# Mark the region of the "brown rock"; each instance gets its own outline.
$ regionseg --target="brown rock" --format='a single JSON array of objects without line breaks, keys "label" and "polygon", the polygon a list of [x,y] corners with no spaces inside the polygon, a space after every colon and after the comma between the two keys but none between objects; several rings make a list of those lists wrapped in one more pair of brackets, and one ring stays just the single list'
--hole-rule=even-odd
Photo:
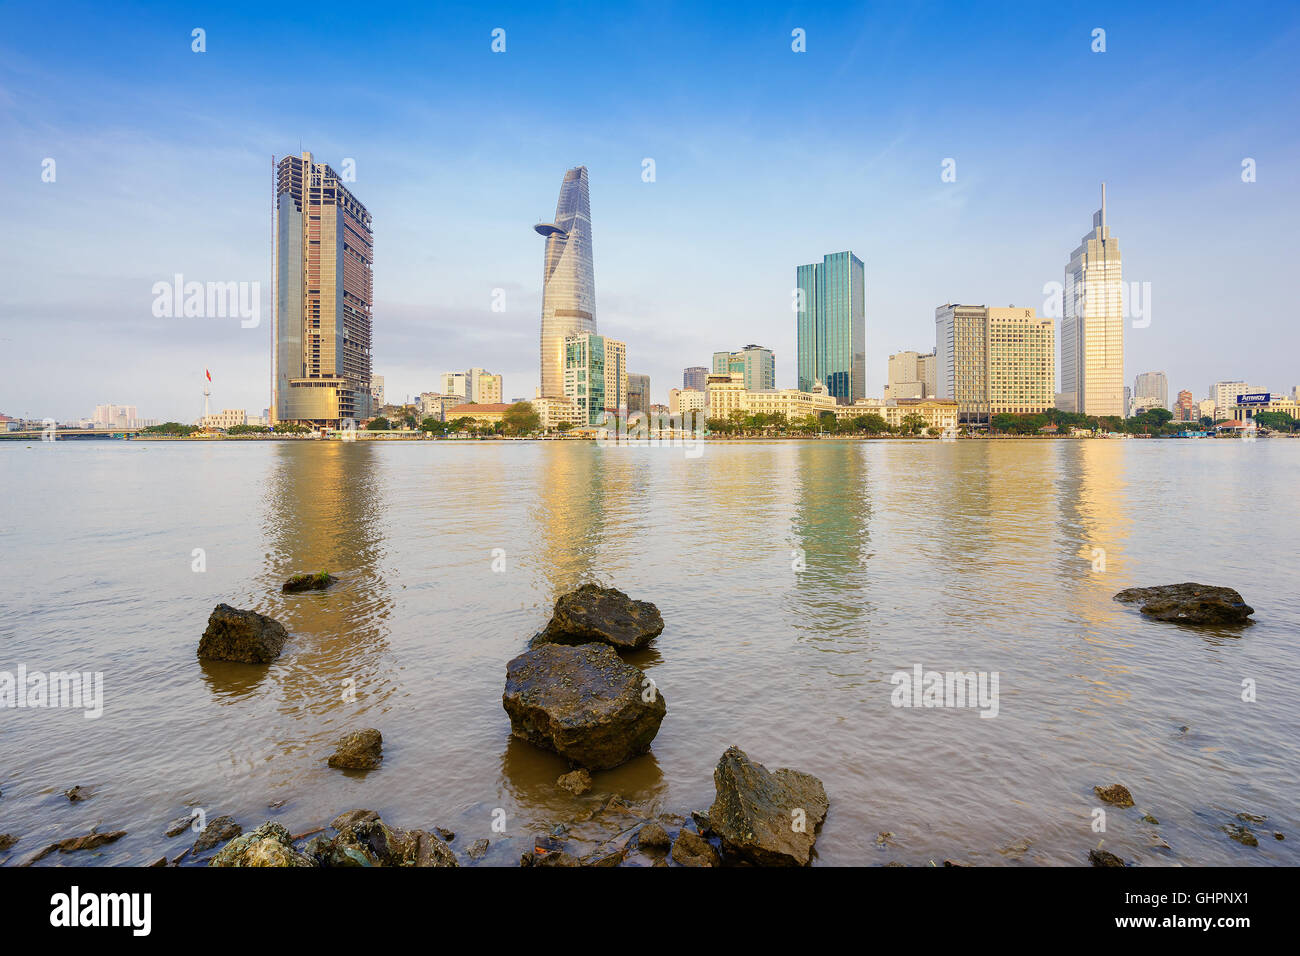
[{"label": "brown rock", "polygon": [[1135,806],[1130,791],[1123,785],[1117,783],[1106,786],[1095,786],[1094,791],[1101,800],[1107,803],[1123,808]]},{"label": "brown rock", "polygon": [[557,786],[576,795],[583,795],[592,789],[592,779],[589,772],[583,768],[559,776],[556,782]]},{"label": "brown rock", "polygon": [[366,728],[348,733],[338,741],[336,752],[327,761],[329,767],[340,769],[363,770],[372,770],[378,767],[382,761],[382,736],[378,730],[373,728]]},{"label": "brown rock", "polygon": [[1124,603],[1138,603],[1141,614],[1160,620],[1189,625],[1236,625],[1247,623],[1254,609],[1246,605],[1241,595],[1233,589],[1187,582],[1173,585],[1125,589],[1116,594],[1114,599]]},{"label": "brown rock", "polygon": [[683,866],[704,867],[714,867],[719,865],[720,861],[717,851],[702,837],[690,830],[682,830],[672,847],[671,855],[673,860]]},{"label": "brown rock", "polygon": [[770,772],[733,745],[724,753],[714,771],[716,798],[709,811],[711,830],[719,836],[725,849],[759,865],[807,865],[810,861],[818,829],[830,806],[821,781],[813,775],[784,768]]},{"label": "brown rock", "polygon": [[622,591],[589,583],[559,598],[550,621],[534,640],[535,644],[546,643],[581,644],[594,642],[608,644],[620,650],[631,650],[643,647],[662,632],[665,625],[658,609],[652,603],[632,600]]},{"label": "brown rock", "polygon": [[585,768],[595,770],[613,768],[648,750],[667,711],[663,696],[652,686],[647,686],[644,673],[622,661],[613,649],[603,644],[564,645],[542,644],[509,661],[503,705],[510,717],[512,734],[537,746],[554,751]]},{"label": "brown rock", "polygon": [[222,602],[213,610],[198,648],[197,656],[203,659],[262,664],[275,660],[279,656],[288,637],[286,629],[278,621],[250,610],[239,610]]}]

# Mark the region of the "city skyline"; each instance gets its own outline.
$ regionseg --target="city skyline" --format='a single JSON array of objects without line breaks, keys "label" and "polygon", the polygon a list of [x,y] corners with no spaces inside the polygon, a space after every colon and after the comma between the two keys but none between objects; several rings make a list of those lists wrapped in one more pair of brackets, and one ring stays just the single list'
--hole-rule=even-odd
[{"label": "city skyline", "polygon": [[[503,120],[481,107],[535,69],[564,27],[537,12],[508,11],[509,52],[493,57],[487,26],[464,14],[439,23],[439,60],[410,92],[342,124],[256,92],[279,83],[264,25],[276,15],[245,11],[209,25],[208,53],[191,53],[187,26],[148,24],[129,32],[95,9],[84,11],[86,28],[58,38],[48,12],[15,9],[1,77],[0,198],[29,241],[12,251],[4,351],[31,358],[7,364],[0,411],[74,419],[106,401],[132,403],[150,418],[193,420],[200,405],[203,368],[214,369],[213,407],[266,408],[272,285],[264,187],[267,157],[296,152],[297,138],[336,170],[355,160],[355,184],[377,222],[374,370],[385,375],[390,401],[429,390],[441,369],[489,364],[528,395],[537,364],[536,238],[518,227],[541,219],[558,170],[579,161],[591,168],[602,225],[602,329],[628,345],[660,403],[685,366],[706,364],[713,351],[757,340],[777,354],[776,385],[795,385],[796,343],[789,312],[790,268],[836,249],[852,249],[868,264],[866,394],[881,395],[889,353],[929,349],[935,305],[952,300],[1042,307],[1104,178],[1110,190],[1110,223],[1125,242],[1125,281],[1151,283],[1155,311],[1147,328],[1126,328],[1125,384],[1141,369],[1164,369],[1174,390],[1237,378],[1274,391],[1291,390],[1300,333],[1284,323],[1269,350],[1253,349],[1251,330],[1276,308],[1296,214],[1296,133],[1264,118],[1296,112],[1285,50],[1298,34],[1293,12],[1264,4],[1258,34],[1243,38],[1229,15],[1206,11],[1193,25],[1164,23],[1157,12],[1105,12],[1109,50],[1089,50],[1090,22],[1044,12],[948,11],[936,31],[895,15],[833,9],[794,19],[768,16],[737,25],[725,12],[698,19],[675,13],[643,34],[644,52],[613,57],[598,42],[640,20],[614,14],[582,26],[596,77],[585,109],[529,120],[545,93],[531,93]],[[205,281],[261,283],[261,329],[217,319],[159,319],[149,314],[150,286],[178,272]],[[1071,113],[1069,131],[1091,147],[1072,151],[1042,131],[1057,127],[1071,72],[1097,72],[1113,108]],[[963,51],[971,36],[1015,52],[1044,81],[1012,95],[988,58]],[[384,18],[360,26],[358,38],[384,54],[379,83],[427,61],[402,47]],[[1211,220],[1234,236],[1216,270],[1191,271],[1183,237]],[[836,110],[808,98],[839,77],[861,94],[860,122],[832,124]],[[423,86],[454,75],[480,92],[459,104],[429,104]],[[88,72],[108,83],[118,106],[88,114],[78,93]],[[1182,103],[1192,98],[1216,142],[1187,146]],[[339,39],[307,29],[287,45],[332,56],[345,48]],[[107,82],[97,70],[116,44],[141,52]],[[794,103],[819,149],[799,147],[787,120]],[[772,74],[771,82],[728,81],[725,74],[747,63]],[[937,76],[911,65],[923,48],[949,57]],[[1229,93],[1241,62],[1253,65],[1250,95]],[[991,89],[1013,97],[996,117],[978,105]],[[192,117],[160,138],[152,133],[161,114]],[[792,27],[808,29],[808,53],[789,51]],[[339,111],[370,101],[349,87],[339,92]],[[84,348],[56,353],[49,343],[73,335]],[[619,120],[634,89],[643,114]],[[889,36],[881,57],[866,56],[874,36]],[[41,182],[43,159],[57,162],[57,180]],[[506,311],[491,312],[492,290],[505,290]],[[1258,162],[1258,179],[1243,181],[1243,160]],[[940,179],[946,158],[955,159],[955,181]],[[887,76],[888,99],[869,92]],[[459,148],[438,145],[451,132]]]}]

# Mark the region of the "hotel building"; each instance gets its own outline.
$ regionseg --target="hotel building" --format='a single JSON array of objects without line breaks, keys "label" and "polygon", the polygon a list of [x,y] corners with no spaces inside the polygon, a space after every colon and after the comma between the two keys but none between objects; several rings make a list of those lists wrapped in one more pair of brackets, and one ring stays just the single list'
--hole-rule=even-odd
[{"label": "hotel building", "polygon": [[373,287],[373,236],[370,214],[327,164],[314,162],[309,151],[299,157],[285,156],[276,166],[275,261],[275,335],[272,413],[275,421],[334,427],[346,419],[357,421],[372,416],[371,350]]},{"label": "hotel building", "polygon": [[1004,413],[1022,414],[1043,412],[1055,405],[1055,359],[1054,324],[1050,318],[1037,317],[1032,309],[949,304],[936,308],[936,397],[955,400],[962,423],[987,423],[992,415]]}]

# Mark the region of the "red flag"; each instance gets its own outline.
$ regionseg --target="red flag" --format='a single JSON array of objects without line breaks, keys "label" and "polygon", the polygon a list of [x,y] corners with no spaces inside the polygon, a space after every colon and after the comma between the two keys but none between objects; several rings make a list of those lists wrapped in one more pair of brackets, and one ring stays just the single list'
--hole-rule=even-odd
[{"label": "red flag", "polygon": [[210,382],[212,381],[210,371],[206,370],[205,368],[205,373],[208,381]]}]

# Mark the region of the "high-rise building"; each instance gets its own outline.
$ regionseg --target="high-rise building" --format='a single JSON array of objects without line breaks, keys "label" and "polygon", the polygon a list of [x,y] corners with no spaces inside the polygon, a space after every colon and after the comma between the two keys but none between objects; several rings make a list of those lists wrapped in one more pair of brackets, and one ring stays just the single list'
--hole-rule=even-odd
[{"label": "high-rise building", "polygon": [[556,397],[565,395],[566,337],[576,333],[596,331],[594,276],[588,176],[586,166],[578,166],[565,172],[553,222],[536,224],[535,230],[546,238],[543,277],[543,300],[540,343],[540,375],[539,396]]},{"label": "high-rise building", "polygon": [[929,398],[934,397],[937,383],[936,377],[937,373],[936,351],[932,351],[918,355],[917,360],[917,375],[924,387],[924,397]]},{"label": "high-rise building", "polygon": [[1061,388],[1068,411],[1094,416],[1124,416],[1127,411],[1124,400],[1124,331],[1121,258],[1117,241],[1111,237],[1107,223],[1105,184],[1102,184],[1102,207],[1094,214],[1092,231],[1082,239],[1065,270],[1061,340]]},{"label": "high-rise building", "polygon": [[343,419],[357,420],[370,417],[372,406],[371,355],[373,284],[373,235],[370,214],[326,163],[315,163],[309,151],[299,157],[285,156],[276,167],[275,304],[274,392],[272,406],[275,420],[338,427]]},{"label": "high-rise building", "polygon": [[987,422],[996,413],[1026,414],[1043,412],[1055,405],[1055,349],[1053,320],[1035,315],[1033,309],[949,304],[936,308],[936,397],[956,400],[960,421],[968,423]]},{"label": "high-rise building", "polygon": [[1233,417],[1232,410],[1236,403],[1236,399],[1240,395],[1259,391],[1243,381],[1224,381],[1216,383],[1212,388],[1210,397],[1214,400],[1215,409],[1213,415],[1216,422],[1228,420]]},{"label": "high-rise building", "polygon": [[473,387],[468,372],[444,372],[441,376],[440,394],[449,395],[460,395],[467,401],[472,400]]},{"label": "high-rise building", "polygon": [[137,427],[138,417],[136,406],[131,406],[111,404],[96,405],[93,421],[95,428],[130,428]]},{"label": "high-rise building", "polygon": [[889,356],[884,399],[917,399],[934,397],[936,384],[935,379],[936,372],[935,353],[918,353],[914,351],[904,351]]},{"label": "high-rise building", "polygon": [[1158,403],[1158,407],[1169,409],[1168,396],[1168,383],[1166,373],[1159,371],[1137,374],[1133,389],[1133,396],[1146,408],[1157,407],[1141,400],[1153,400]]},{"label": "high-rise building", "polygon": [[503,386],[503,376],[490,373],[483,369],[472,369],[469,373],[472,390],[471,400],[476,403],[485,404],[492,404],[501,403],[504,391]]},{"label": "high-rise building", "polygon": [[799,391],[811,392],[819,382],[838,403],[849,404],[865,396],[865,270],[863,262],[850,251],[825,255],[823,262],[796,267],[797,374]]},{"label": "high-rise building", "polygon": [[377,408],[382,407],[385,403],[385,381],[383,376],[372,375],[371,382],[372,408]]},{"label": "high-rise building", "polygon": [[626,347],[624,343],[590,332],[572,333],[564,339],[564,396],[572,400],[582,422],[589,425],[600,425],[605,412],[618,415],[626,412],[628,379],[626,368]]},{"label": "high-rise building", "polygon": [[1173,410],[1175,421],[1186,422],[1195,421],[1198,417],[1196,404],[1193,394],[1190,390],[1182,390],[1178,393],[1177,401]]},{"label": "high-rise building", "polygon": [[707,380],[709,373],[709,369],[702,367],[690,367],[683,370],[683,388],[704,391],[707,385]]},{"label": "high-rise building", "polygon": [[750,344],[735,352],[714,352],[712,362],[712,374],[724,374],[734,370],[743,373],[746,388],[750,390],[769,390],[775,388],[775,365],[774,352],[759,345]]},{"label": "high-rise building", "polygon": [[650,376],[643,374],[629,373],[627,377],[627,411],[629,415],[634,412],[648,412],[650,403]]}]

